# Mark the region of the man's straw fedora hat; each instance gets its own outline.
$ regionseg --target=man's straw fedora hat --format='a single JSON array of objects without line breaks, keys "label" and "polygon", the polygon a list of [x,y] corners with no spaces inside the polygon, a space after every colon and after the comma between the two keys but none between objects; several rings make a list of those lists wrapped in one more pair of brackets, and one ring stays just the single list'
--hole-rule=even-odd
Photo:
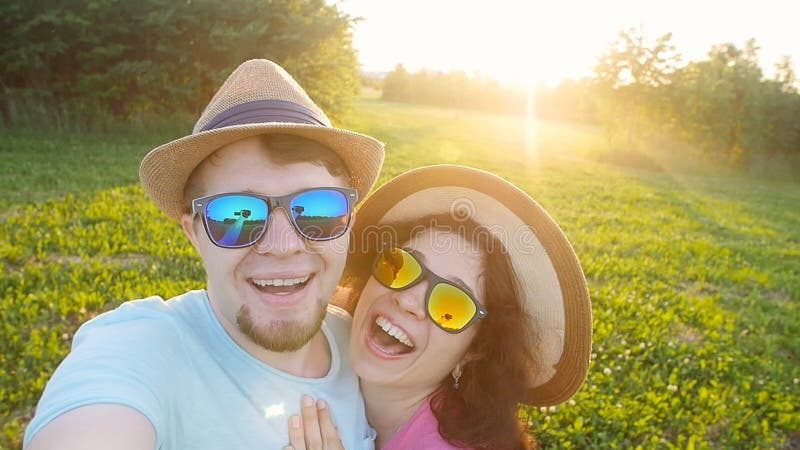
[{"label": "man's straw fedora hat", "polygon": [[159,208],[174,220],[179,220],[189,205],[184,204],[184,187],[190,175],[200,162],[220,147],[254,135],[277,133],[299,136],[315,141],[331,149],[342,159],[350,174],[352,186],[358,190],[359,198],[364,199],[378,176],[384,157],[383,144],[372,137],[346,130],[334,128],[325,114],[310,98],[298,83],[282,68],[271,61],[261,59],[244,62],[231,74],[211,100],[194,127],[192,134],[157,147],[146,155],[140,166],[140,179],[145,190]]},{"label": "man's straw fedora hat", "polygon": [[507,251],[519,284],[522,304],[529,316],[536,339],[531,343],[538,368],[531,373],[525,403],[537,406],[552,406],[568,400],[580,387],[586,378],[591,354],[592,330],[591,305],[585,278],[573,248],[565,235],[545,210],[527,194],[496,175],[477,169],[451,165],[426,166],[409,171],[387,182],[363,202],[358,210],[351,240],[356,253],[368,254],[378,251],[372,246],[379,246],[396,237],[391,235],[390,224],[411,222],[430,215],[450,214],[456,224],[469,218],[482,225],[497,237]]}]

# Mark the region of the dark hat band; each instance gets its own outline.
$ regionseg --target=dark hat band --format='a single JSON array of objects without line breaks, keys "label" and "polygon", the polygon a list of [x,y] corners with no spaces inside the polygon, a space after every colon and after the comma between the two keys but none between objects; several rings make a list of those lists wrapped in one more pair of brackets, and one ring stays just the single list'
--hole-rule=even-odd
[{"label": "dark hat band", "polygon": [[256,100],[231,107],[219,114],[200,130],[202,132],[234,125],[277,122],[282,123],[296,123],[327,126],[324,120],[318,113],[303,106],[292,102],[276,100]]}]

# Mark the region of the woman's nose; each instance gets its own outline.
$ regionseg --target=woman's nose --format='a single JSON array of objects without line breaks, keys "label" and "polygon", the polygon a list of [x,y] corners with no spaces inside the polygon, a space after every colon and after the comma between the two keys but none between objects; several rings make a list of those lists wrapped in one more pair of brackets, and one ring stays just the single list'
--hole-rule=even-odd
[{"label": "woman's nose", "polygon": [[428,285],[428,281],[423,281],[407,289],[393,291],[393,297],[399,309],[412,315],[419,319],[423,319],[426,315],[424,306],[425,304],[425,296],[427,292]]}]

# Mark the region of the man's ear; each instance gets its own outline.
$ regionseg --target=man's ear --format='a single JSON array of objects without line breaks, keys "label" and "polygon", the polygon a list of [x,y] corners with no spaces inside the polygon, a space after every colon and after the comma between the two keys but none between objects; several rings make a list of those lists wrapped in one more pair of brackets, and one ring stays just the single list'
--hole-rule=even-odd
[{"label": "man's ear", "polygon": [[194,227],[194,221],[193,219],[194,215],[190,213],[186,213],[181,216],[180,221],[184,232],[187,236],[191,242],[194,248],[199,252],[198,239],[196,231]]}]

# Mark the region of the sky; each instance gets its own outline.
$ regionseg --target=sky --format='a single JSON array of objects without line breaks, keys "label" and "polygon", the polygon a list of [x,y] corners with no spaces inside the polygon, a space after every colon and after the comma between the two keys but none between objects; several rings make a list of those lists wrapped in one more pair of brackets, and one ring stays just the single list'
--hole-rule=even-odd
[{"label": "sky", "polygon": [[349,15],[364,18],[355,26],[353,39],[364,71],[388,71],[401,63],[412,72],[423,68],[447,71],[461,69],[472,75],[477,71],[500,80],[527,83],[542,81],[552,84],[564,78],[591,76],[593,67],[609,43],[615,40],[621,29],[640,28],[651,42],[668,31],[673,33],[672,41],[685,62],[704,59],[712,45],[731,41],[741,49],[748,38],[755,38],[760,48],[760,65],[767,76],[772,76],[775,65],[782,55],[791,55],[795,72],[800,75],[800,0],[723,1],[719,0],[672,0],[668,2],[644,0],[572,0],[550,1],[473,0],[338,0],[339,7]]}]

